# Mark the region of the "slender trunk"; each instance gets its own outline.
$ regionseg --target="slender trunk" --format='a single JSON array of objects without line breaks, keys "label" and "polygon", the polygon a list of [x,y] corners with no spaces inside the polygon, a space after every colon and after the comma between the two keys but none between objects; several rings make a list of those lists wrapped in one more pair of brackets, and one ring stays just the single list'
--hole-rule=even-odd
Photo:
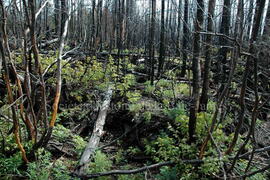
[{"label": "slender trunk", "polygon": [[[221,93],[226,83],[228,78],[227,75],[229,70],[227,56],[229,49],[227,46],[229,45],[229,41],[226,39],[228,38],[220,37],[219,41],[220,41],[221,48],[219,51],[219,56],[221,59],[221,64],[222,62],[221,69],[221,83],[222,83],[220,88],[219,91]],[[229,36],[230,25],[231,13],[231,9],[232,5],[231,0],[224,0],[223,9],[223,10],[220,33],[225,35]]]},{"label": "slender trunk", "polygon": [[187,64],[188,55],[187,57],[188,48],[189,34],[189,29],[188,25],[189,21],[187,20],[189,20],[188,16],[189,12],[189,0],[185,0],[184,16],[183,29],[183,41],[182,45],[183,49],[182,47],[183,60],[182,65],[181,72],[180,76],[183,77],[185,77],[186,74]]},{"label": "slender trunk", "polygon": [[178,10],[177,25],[177,39],[176,46],[177,50],[176,48],[177,55],[180,59],[181,55],[181,22],[182,14],[181,10],[182,6],[182,0],[179,0],[178,3]]},{"label": "slender trunk", "polygon": [[[213,115],[211,124],[208,130],[208,133],[201,147],[199,155],[199,158],[202,159],[204,155],[205,150],[214,130],[216,126],[218,114],[219,114],[221,110],[221,106],[224,104],[224,100],[226,96],[228,93],[235,71],[236,64],[240,56],[241,45],[241,41],[243,32],[241,27],[243,23],[244,16],[243,7],[243,0],[239,0],[239,2],[236,22],[235,37],[235,38],[239,41],[235,42],[235,46],[236,46],[233,52],[233,56],[231,65],[231,69],[229,75],[228,81],[223,90],[217,101],[217,105],[216,105],[214,114]],[[212,4],[212,2],[209,2],[209,4]],[[214,0],[209,0],[212,1]],[[210,13],[210,8],[209,11]]]},{"label": "slender trunk", "polygon": [[[30,28],[30,36],[32,48],[33,55],[34,55],[36,71],[40,78],[41,83],[42,99],[42,104],[41,106],[43,110],[43,119],[45,126],[45,130],[47,127],[47,123],[48,125],[47,118],[47,109],[46,104],[47,106],[46,94],[46,90],[45,83],[41,70],[41,68],[39,56],[39,52],[37,46],[35,31],[36,18],[35,13],[35,4],[34,0],[30,0],[28,1],[29,5],[31,14],[32,15],[28,17],[28,20]],[[37,119],[33,122],[36,133],[36,137],[37,135],[37,121],[41,118],[37,117]],[[27,7],[25,1],[26,0],[23,0],[25,7]],[[30,22],[30,18],[31,16],[31,20]],[[27,14],[27,9],[26,12]]]},{"label": "slender trunk", "polygon": [[162,73],[163,67],[165,56],[165,25],[164,20],[165,4],[165,0],[161,0],[161,26],[160,37],[160,41],[159,58],[158,75],[159,78],[161,74]]},{"label": "slender trunk", "polygon": [[[2,58],[4,69],[4,80],[7,88],[8,96],[8,102],[10,105],[14,103],[14,99],[10,82],[9,71],[8,64],[5,57],[5,49],[7,50],[10,63],[15,74],[16,80],[20,94],[22,95],[22,91],[20,83],[20,81],[17,76],[16,70],[11,60],[10,50],[9,50],[7,34],[6,27],[6,21],[7,17],[5,11],[3,0],[0,0],[0,6],[2,13],[2,28],[1,26],[2,33],[1,33],[3,37],[1,37],[0,48],[1,60]],[[20,136],[19,133],[19,126],[20,126],[18,118],[16,114],[16,110],[14,106],[12,105],[11,107],[13,123],[13,131],[15,139],[15,141],[22,154],[22,158],[26,164],[27,162],[28,164],[28,159],[27,159],[25,150],[21,142]]]},{"label": "slender trunk", "polygon": [[270,3],[269,3],[266,17],[265,22],[264,29],[264,33],[262,33],[266,36],[269,36],[270,32]]},{"label": "slender trunk", "polygon": [[[207,34],[205,42],[206,46],[205,59],[204,69],[203,78],[202,93],[200,98],[200,102],[199,111],[206,111],[207,109],[208,97],[209,81],[209,77],[212,54],[212,36]],[[208,19],[207,30],[208,32],[212,32],[213,30],[213,20],[216,2],[216,0],[209,0],[208,13]]]},{"label": "slender trunk", "polygon": [[197,119],[197,114],[199,106],[200,81],[201,77],[200,76],[200,58],[199,60],[201,46],[200,45],[201,37],[200,32],[202,29],[203,22],[204,2],[203,0],[197,0],[197,13],[195,21],[195,29],[193,45],[193,56],[192,63],[193,81],[192,88],[193,88],[191,105],[190,109],[189,122],[189,143],[193,143],[195,140],[195,135]]},{"label": "slender trunk", "polygon": [[[252,70],[250,69],[253,67],[252,63],[253,57],[251,56],[249,56],[247,60],[244,73],[242,79],[242,83],[241,87],[239,100],[240,108],[241,109],[240,112],[238,119],[238,123],[236,127],[233,139],[227,151],[226,150],[226,154],[230,154],[235,146],[238,139],[240,132],[241,127],[242,129],[243,120],[244,122],[246,108],[245,97],[247,86],[247,80]],[[255,23],[253,27],[251,39],[250,44],[249,53],[251,54],[255,54],[255,50],[254,43],[257,39],[261,23],[263,12],[265,5],[265,1],[267,0],[257,0],[256,7],[256,12]]]},{"label": "slender trunk", "polygon": [[152,10],[150,11],[152,11],[151,18],[150,34],[149,52],[150,64],[150,80],[152,85],[153,85],[154,79],[154,73],[155,59],[154,54],[155,56],[155,45],[154,47],[155,39],[155,26],[156,10],[156,0],[152,0],[151,2],[151,6]]},{"label": "slender trunk", "polygon": [[57,35],[60,31],[60,14],[59,16],[60,9],[59,0],[55,0],[54,2],[55,6],[54,14],[55,13],[54,17],[55,19],[54,18],[55,22],[55,32]]},{"label": "slender trunk", "polygon": [[254,5],[254,0],[250,0],[249,4],[249,8],[247,17],[246,22],[248,27],[247,30],[247,34],[245,39],[248,41],[249,41],[250,37],[251,30],[252,26],[252,22],[253,12],[254,7],[253,3]]},{"label": "slender trunk", "polygon": [[67,9],[68,9],[65,5],[66,10],[62,9],[66,15],[65,16],[66,18],[65,23],[63,29],[63,33],[60,37],[59,51],[57,59],[57,66],[56,89],[56,93],[54,99],[53,107],[52,108],[53,110],[51,118],[49,125],[48,131],[45,132],[37,144],[36,143],[32,150],[33,151],[34,151],[40,147],[42,146],[46,146],[51,137],[53,129],[55,124],[58,108],[58,106],[61,94],[62,80],[61,73],[62,75],[62,69],[61,64],[62,56],[64,48],[65,43],[65,39],[67,35],[69,21],[70,19],[70,14],[71,12],[70,7],[68,11]]},{"label": "slender trunk", "polygon": [[93,51],[96,51],[95,42],[96,42],[95,33],[95,28],[96,30],[95,23],[95,9],[96,7],[95,0],[92,0],[92,18],[91,16],[92,20],[92,30],[91,34],[92,32],[91,37],[92,37],[91,40],[91,46]]}]

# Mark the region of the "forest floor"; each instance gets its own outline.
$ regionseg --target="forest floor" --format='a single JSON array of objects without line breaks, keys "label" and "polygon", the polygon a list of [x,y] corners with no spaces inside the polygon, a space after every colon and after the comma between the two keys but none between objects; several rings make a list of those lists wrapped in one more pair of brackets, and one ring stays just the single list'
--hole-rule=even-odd
[{"label": "forest floor", "polygon": [[[95,155],[91,158],[85,173],[90,174],[115,170],[121,170],[134,169],[157,163],[168,162],[179,162],[178,166],[167,166],[154,168],[138,173],[124,175],[99,177],[99,179],[116,179],[127,180],[156,179],[160,180],[179,179],[179,172],[186,179],[195,179],[201,176],[207,179],[219,175],[224,164],[216,158],[219,152],[215,146],[207,146],[206,155],[203,166],[198,158],[198,150],[202,143],[212,119],[211,119],[216,107],[216,88],[210,84],[210,95],[207,111],[199,113],[197,119],[198,123],[196,131],[198,141],[194,144],[188,144],[188,114],[191,98],[191,84],[189,75],[185,78],[179,78],[181,63],[177,58],[166,58],[166,70],[160,79],[154,81],[152,85],[148,79],[146,59],[135,55],[123,56],[119,58],[102,54],[98,57],[79,57],[75,54],[63,62],[63,83],[58,115],[52,138],[50,140],[47,147],[39,152],[39,160],[28,167],[27,174],[19,173],[31,179],[38,179],[43,176],[53,179],[71,179],[76,178],[73,173],[78,166],[79,161],[91,136],[103,102],[109,86],[113,84],[113,93],[108,110],[100,141],[95,150]],[[224,151],[231,140],[235,125],[235,118],[239,111],[235,104],[236,99],[233,93],[229,96],[228,103],[231,103],[230,109],[226,109],[224,117],[220,116],[220,121],[214,134],[216,144]],[[263,147],[269,146],[269,124],[261,120],[256,131],[256,140]],[[54,84],[55,66],[51,66],[45,77],[49,94],[54,94]],[[51,54],[41,55],[43,68],[48,67],[55,61]],[[247,164],[247,159],[236,164],[239,174],[244,173],[243,164]],[[270,155],[266,153],[255,155],[259,162],[263,162]],[[248,130],[244,127],[241,131],[241,138],[245,136]],[[48,102],[51,107],[53,100],[48,97]],[[244,152],[249,152],[251,144]],[[261,178],[263,174],[259,174],[255,177]],[[196,164],[189,164],[190,160]],[[120,67],[116,65],[119,60]],[[242,139],[237,144],[241,144]]]}]

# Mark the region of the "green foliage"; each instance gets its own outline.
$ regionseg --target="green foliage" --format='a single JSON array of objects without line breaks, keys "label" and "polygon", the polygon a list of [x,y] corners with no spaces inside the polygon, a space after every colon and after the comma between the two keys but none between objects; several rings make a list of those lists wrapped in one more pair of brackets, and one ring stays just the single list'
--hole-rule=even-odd
[{"label": "green foliage", "polygon": [[147,94],[151,95],[154,91],[155,90],[155,86],[154,86],[150,84],[150,81],[146,81],[148,82],[145,82],[145,90],[146,94]]},{"label": "green foliage", "polygon": [[[182,179],[195,179],[199,177],[211,177],[212,173],[216,173],[220,170],[221,164],[219,160],[212,157],[218,157],[216,149],[209,143],[205,153],[205,161],[202,165],[198,166],[198,170],[194,171],[193,166],[187,164],[183,164],[178,160],[185,159],[197,159],[198,145],[200,146],[207,134],[207,129],[210,125],[212,120],[212,115],[213,109],[209,108],[209,112],[202,112],[197,114],[197,124],[196,128],[197,144],[191,144],[191,145],[187,143],[188,135],[188,126],[189,118],[186,112],[184,104],[178,104],[175,108],[169,109],[164,109],[164,113],[173,121],[168,122],[167,131],[161,132],[159,136],[154,140],[149,141],[145,140],[146,153],[152,156],[154,160],[158,162],[165,161],[170,161],[179,162],[177,168],[177,172],[181,175]],[[226,148],[225,143],[230,141],[231,137],[225,135],[222,129],[222,124],[219,124],[213,133],[213,137],[215,138],[215,142],[219,145],[220,148]],[[158,177],[161,179],[169,179],[172,173],[164,171]],[[226,161],[226,156],[225,158],[221,161]],[[177,178],[173,176],[172,178]]]},{"label": "green foliage", "polygon": [[123,149],[119,149],[114,156],[115,163],[118,164],[122,164],[120,163],[125,162],[125,159],[123,155],[124,155],[124,150]]},{"label": "green foliage", "polygon": [[164,109],[165,116],[166,114],[170,119],[174,120],[175,119],[180,115],[186,115],[186,111],[184,107],[186,106],[183,104],[177,104],[177,106],[173,108]]},{"label": "green foliage", "polygon": [[70,139],[74,145],[76,153],[79,154],[83,151],[86,145],[86,141],[83,140],[83,138],[77,135],[72,133],[70,130],[59,124],[57,124],[54,129],[53,134],[53,138],[55,138],[58,142],[62,142],[65,143],[67,139]]},{"label": "green foliage", "polygon": [[138,91],[134,91],[134,92],[132,91],[128,91],[126,94],[126,96],[129,102],[131,103],[135,103],[139,100],[140,100],[142,96],[141,95]]},{"label": "green foliage", "polygon": [[49,179],[50,174],[50,170],[51,164],[50,162],[51,154],[43,149],[39,149],[37,152],[36,157],[37,155],[38,160],[34,162],[29,163],[28,165],[27,174],[30,180],[45,180]]},{"label": "green foliage", "polygon": [[175,146],[175,140],[164,133],[163,133],[154,141],[146,142],[146,151],[145,149],[146,154],[152,155],[155,157],[153,157],[155,161],[159,162],[163,160],[167,161],[168,160],[176,160],[178,155],[179,155],[179,147]]},{"label": "green foliage", "polygon": [[215,102],[211,100],[209,100],[207,106],[207,112],[210,113],[214,113],[215,110],[217,105],[216,102]]},{"label": "green foliage", "polygon": [[143,104],[137,103],[135,104],[130,104],[129,107],[129,111],[135,113],[135,114],[140,112],[143,108]]},{"label": "green foliage", "polygon": [[[245,170],[247,166],[248,162],[249,161],[245,160],[241,159],[243,160],[239,160],[236,164],[235,170],[240,176],[245,174]],[[268,179],[267,176],[267,172],[261,172],[263,173],[258,173],[248,178],[248,180],[261,180]],[[261,168],[258,164],[258,166],[253,166],[251,165],[249,169],[249,171],[256,171],[260,169]]]},{"label": "green foliage", "polygon": [[77,135],[73,135],[72,139],[75,145],[75,150],[77,154],[79,154],[83,151],[86,146],[87,143],[86,142],[81,136]]},{"label": "green foliage", "polygon": [[127,74],[127,75],[123,77],[123,81],[122,82],[118,82],[116,85],[116,89],[120,91],[120,95],[122,95],[122,96],[126,94],[126,93],[131,87],[135,85],[136,81],[135,76],[131,74]]},{"label": "green foliage", "polygon": [[75,179],[69,176],[69,171],[68,166],[70,162],[63,159],[58,159],[52,162],[51,155],[49,152],[41,148],[37,151],[36,155],[38,159],[34,162],[32,162],[28,164],[27,175],[30,180],[47,180],[49,179],[60,180],[64,179],[67,180]]},{"label": "green foliage", "polygon": [[78,178],[71,177],[69,176],[69,172],[68,165],[69,165],[67,161],[63,159],[60,159],[56,160],[52,166],[54,166],[51,169],[51,175],[52,179],[57,180],[74,180]]},{"label": "green foliage", "polygon": [[150,81],[148,81],[144,83],[145,87],[145,93],[150,96],[157,96],[162,102],[164,107],[168,107],[167,108],[171,106],[171,103],[176,101],[176,99],[180,98],[183,96],[188,96],[189,94],[189,87],[187,84],[181,83],[177,83],[173,81],[169,81],[164,79],[161,79],[154,84],[156,85],[152,85],[151,86]]},{"label": "green foliage", "polygon": [[160,168],[160,174],[159,174],[155,177],[159,180],[178,180],[179,178],[177,176],[177,168],[175,167],[172,168],[170,167],[165,166],[165,167]]},{"label": "green foliage", "polygon": [[119,175],[118,180],[142,180],[144,178],[143,175],[137,174],[135,175]]},{"label": "green foliage", "polygon": [[132,146],[128,148],[127,153],[130,155],[135,155],[142,152],[141,151],[138,147],[132,147]]},{"label": "green foliage", "polygon": [[182,83],[177,83],[175,86],[175,91],[177,95],[181,95],[188,96],[189,94],[190,89],[188,84]]},{"label": "green foliage", "polygon": [[70,130],[64,127],[63,125],[57,124],[54,128],[53,135],[56,139],[56,140],[61,142],[66,140],[71,135]]},{"label": "green foliage", "polygon": [[[110,170],[110,169],[112,166],[112,161],[106,156],[107,155],[101,152],[102,151],[97,151],[95,155],[94,162],[90,163],[89,170],[88,168],[88,173],[93,173],[102,172]],[[107,180],[107,177],[99,177],[98,180]]]},{"label": "green foliage", "polygon": [[145,111],[143,114],[143,116],[145,120],[145,121],[149,123],[151,121],[152,117],[152,112],[148,111]]},{"label": "green foliage", "polygon": [[8,158],[3,156],[0,156],[0,173],[1,175],[16,174],[20,174],[20,172],[18,168],[22,165],[22,160],[21,155],[20,153],[16,153],[16,154]]}]

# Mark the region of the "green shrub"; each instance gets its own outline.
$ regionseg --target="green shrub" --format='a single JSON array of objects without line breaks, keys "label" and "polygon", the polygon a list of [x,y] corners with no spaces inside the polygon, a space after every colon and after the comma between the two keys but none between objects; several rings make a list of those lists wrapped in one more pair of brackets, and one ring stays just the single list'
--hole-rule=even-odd
[{"label": "green shrub", "polygon": [[[94,158],[94,162],[90,163],[88,171],[88,173],[93,173],[102,172],[110,170],[112,166],[112,161],[106,156],[107,155],[101,152],[102,151],[97,151]],[[109,178],[105,177],[99,177],[98,180],[106,180]]]},{"label": "green shrub", "polygon": [[160,168],[160,174],[159,174],[155,177],[159,180],[178,180],[179,178],[177,176],[177,168],[175,167],[172,168],[170,167],[165,166],[165,167]]},{"label": "green shrub", "polygon": [[50,162],[51,154],[43,149],[44,148],[42,148],[38,150],[36,154],[37,158],[38,158],[37,161],[29,163],[28,164],[27,174],[30,180],[45,180],[49,179],[50,173],[50,169],[52,164]]},{"label": "green shrub", "polygon": [[21,155],[20,153],[16,153],[16,154],[8,158],[3,156],[0,156],[0,174],[3,175],[14,174],[18,175],[20,174],[19,167],[21,166],[23,162],[22,161]]}]

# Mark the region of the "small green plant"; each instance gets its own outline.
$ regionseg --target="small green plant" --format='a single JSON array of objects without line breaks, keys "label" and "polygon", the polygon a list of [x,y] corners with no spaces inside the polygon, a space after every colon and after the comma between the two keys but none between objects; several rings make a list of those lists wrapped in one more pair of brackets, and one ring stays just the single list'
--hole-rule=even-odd
[{"label": "small green plant", "polygon": [[149,155],[152,155],[154,159],[156,162],[172,160],[176,160],[179,154],[179,147],[175,146],[176,144],[175,140],[164,133],[163,133],[155,140],[157,141],[147,141],[145,142],[146,146],[145,146],[146,148],[145,153]]},{"label": "small green plant", "polygon": [[178,180],[179,178],[177,176],[177,169],[176,167],[170,168],[172,167],[162,167],[160,170],[160,174],[159,174],[155,177],[159,180]]},{"label": "small green plant", "polygon": [[86,142],[81,136],[77,135],[72,135],[73,138],[72,139],[75,145],[75,150],[77,154],[80,154],[85,148],[87,143]]},{"label": "small green plant", "polygon": [[16,154],[8,158],[1,155],[0,158],[0,174],[3,175],[14,174],[18,174],[19,176],[20,172],[18,168],[22,165],[21,153],[20,155],[20,153],[16,153]]},{"label": "small green plant", "polygon": [[55,127],[53,134],[53,139],[54,137],[57,141],[65,143],[67,139],[71,139],[71,142],[74,144],[75,150],[76,153],[79,154],[83,151],[86,145],[86,141],[84,141],[84,139],[78,135],[72,133],[70,129],[68,129],[61,125],[57,124]]},{"label": "small green plant", "polygon": [[155,88],[155,86],[151,85],[150,81],[147,81],[144,83],[145,87],[145,93],[149,95],[150,95],[154,92]]},{"label": "small green plant", "polygon": [[136,103],[139,99],[140,101],[141,95],[139,92],[135,91],[136,92],[128,91],[126,94],[127,97],[129,102],[132,103]]},{"label": "small green plant", "polygon": [[37,161],[29,163],[28,165],[27,174],[30,180],[45,180],[49,179],[50,174],[50,170],[51,164],[50,162],[51,154],[43,149],[44,148],[42,148],[37,151],[36,155],[38,159]]},{"label": "small green plant", "polygon": [[74,180],[78,178],[71,177],[69,174],[69,170],[66,164],[66,162],[69,162],[62,159],[59,159],[55,161],[52,166],[51,171],[51,178],[55,180]]},{"label": "small green plant", "polygon": [[[89,170],[88,168],[88,173],[93,173],[102,172],[110,170],[112,166],[112,161],[106,156],[107,155],[101,152],[102,151],[97,151],[94,158],[94,162],[90,163]],[[98,180],[107,180],[107,177],[99,177]]]},{"label": "small green plant", "polygon": [[124,151],[123,149],[119,149],[114,156],[115,162],[117,164],[121,164],[119,163],[125,162],[124,155],[123,157]]}]

